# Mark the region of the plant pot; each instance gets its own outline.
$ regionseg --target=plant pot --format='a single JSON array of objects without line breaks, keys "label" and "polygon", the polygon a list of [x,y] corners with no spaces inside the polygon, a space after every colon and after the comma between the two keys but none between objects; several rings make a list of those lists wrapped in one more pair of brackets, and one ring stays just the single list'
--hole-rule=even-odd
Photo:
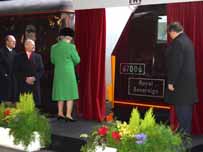
[{"label": "plant pot", "polygon": [[101,146],[97,146],[95,152],[117,152],[117,149],[115,148],[109,147],[105,147],[104,150]]},{"label": "plant pot", "polygon": [[[25,150],[25,147],[21,144],[15,145],[13,141],[14,141],[14,137],[11,135],[9,135],[9,133],[10,129],[8,128],[4,128],[0,127],[0,134],[1,132],[0,141],[0,146],[2,146],[14,149],[21,150]],[[39,136],[40,137],[38,133],[36,132],[34,132],[35,138],[35,140],[31,142],[28,146],[26,151],[30,152],[40,150],[40,148],[42,148],[40,144],[40,140]]]}]

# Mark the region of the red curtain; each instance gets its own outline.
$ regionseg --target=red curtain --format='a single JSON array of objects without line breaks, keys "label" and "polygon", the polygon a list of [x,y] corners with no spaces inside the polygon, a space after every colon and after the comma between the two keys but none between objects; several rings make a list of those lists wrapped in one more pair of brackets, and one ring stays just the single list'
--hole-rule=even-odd
[{"label": "red curtain", "polygon": [[85,119],[102,121],[105,116],[105,59],[106,37],[106,22],[105,9],[93,9],[89,10],[80,10],[76,11],[75,30],[76,34],[76,38],[75,40],[77,48],[81,58],[81,62],[78,69],[79,73],[80,80],[79,85],[80,99],[78,103],[78,113]]},{"label": "red curtain", "polygon": [[203,132],[203,121],[201,120],[203,115],[203,34],[202,30],[203,24],[203,2],[191,2],[189,3],[182,3],[168,4],[167,7],[167,11],[168,23],[172,22],[173,21],[179,21],[183,26],[186,32],[192,40],[195,47],[196,67],[197,80],[198,92],[199,102],[194,106],[193,119],[193,134],[202,134]]}]

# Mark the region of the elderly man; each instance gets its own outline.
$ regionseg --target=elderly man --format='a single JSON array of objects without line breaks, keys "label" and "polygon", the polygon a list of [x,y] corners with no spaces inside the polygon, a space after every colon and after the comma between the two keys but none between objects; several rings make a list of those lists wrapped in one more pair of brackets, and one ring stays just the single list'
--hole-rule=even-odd
[{"label": "elderly man", "polygon": [[186,133],[190,134],[191,132],[192,115],[193,109],[193,104],[197,102],[198,100],[196,82],[195,60],[194,49],[192,42],[186,34],[181,24],[177,22],[172,22],[168,27],[168,31],[170,38],[171,36],[172,41],[167,50],[166,58],[167,70],[167,76],[168,88],[166,92],[166,101],[169,103],[174,105],[178,119],[181,130],[182,128]]},{"label": "elderly man", "polygon": [[25,51],[17,55],[14,61],[14,68],[17,80],[18,86],[18,96],[19,94],[28,93],[33,93],[34,99],[37,106],[40,106],[41,102],[40,89],[40,78],[42,77],[44,69],[44,67],[41,55],[37,53],[35,53],[35,43],[33,40],[29,39],[27,39],[24,44]]},{"label": "elderly man", "polygon": [[16,54],[15,50],[14,49],[16,45],[16,40],[14,36],[12,35],[8,35],[5,39],[5,45],[4,47],[0,49],[0,86],[0,100],[5,101],[5,103],[9,104],[16,101],[16,91],[15,78],[13,72],[13,63],[14,57]]}]

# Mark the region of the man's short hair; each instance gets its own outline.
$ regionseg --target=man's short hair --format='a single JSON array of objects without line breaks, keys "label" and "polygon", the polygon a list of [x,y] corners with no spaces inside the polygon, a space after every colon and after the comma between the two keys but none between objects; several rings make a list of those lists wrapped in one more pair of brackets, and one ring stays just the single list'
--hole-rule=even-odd
[{"label": "man's short hair", "polygon": [[178,22],[173,22],[168,25],[168,30],[167,28],[168,32],[172,32],[173,31],[178,33],[184,31],[184,29],[182,25]]},{"label": "man's short hair", "polygon": [[25,40],[24,45],[28,43],[34,43],[35,45],[35,41],[33,41],[33,40],[28,38],[28,39]]},{"label": "man's short hair", "polygon": [[12,35],[6,35],[5,40],[5,42],[9,40],[10,37],[15,37]]}]

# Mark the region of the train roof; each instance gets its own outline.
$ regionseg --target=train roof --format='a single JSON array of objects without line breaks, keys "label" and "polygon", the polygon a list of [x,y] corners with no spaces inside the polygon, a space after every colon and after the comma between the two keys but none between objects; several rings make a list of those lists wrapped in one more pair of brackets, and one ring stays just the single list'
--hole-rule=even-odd
[{"label": "train roof", "polygon": [[73,4],[72,0],[0,0],[0,16],[4,16],[19,15],[23,15],[42,14],[51,13],[64,12],[69,12],[73,13],[74,12],[73,8]]}]

